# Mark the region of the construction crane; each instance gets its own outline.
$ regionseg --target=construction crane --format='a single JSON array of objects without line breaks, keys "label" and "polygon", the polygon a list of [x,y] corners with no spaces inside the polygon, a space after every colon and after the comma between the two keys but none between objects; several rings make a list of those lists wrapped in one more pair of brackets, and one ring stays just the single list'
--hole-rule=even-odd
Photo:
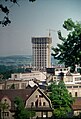
[{"label": "construction crane", "polygon": [[49,33],[49,38],[51,35],[51,31],[56,32],[56,31],[52,29],[48,29]]}]

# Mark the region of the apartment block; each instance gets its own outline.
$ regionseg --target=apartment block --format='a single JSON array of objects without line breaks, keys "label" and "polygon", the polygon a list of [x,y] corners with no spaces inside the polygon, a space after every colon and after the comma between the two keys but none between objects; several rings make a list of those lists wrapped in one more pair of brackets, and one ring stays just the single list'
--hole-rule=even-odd
[{"label": "apartment block", "polygon": [[35,70],[44,70],[45,72],[46,68],[49,68],[51,65],[51,48],[52,38],[50,37],[32,37],[32,54],[33,62],[33,66]]}]

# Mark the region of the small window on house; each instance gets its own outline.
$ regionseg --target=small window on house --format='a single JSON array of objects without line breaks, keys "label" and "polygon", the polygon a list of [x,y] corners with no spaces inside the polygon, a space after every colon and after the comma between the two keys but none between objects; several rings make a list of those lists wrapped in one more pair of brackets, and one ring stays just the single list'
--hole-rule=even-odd
[{"label": "small window on house", "polygon": [[36,95],[36,98],[38,98],[38,95]]},{"label": "small window on house", "polygon": [[39,95],[40,98],[44,97],[42,96],[44,95]]},{"label": "small window on house", "polygon": [[68,94],[72,95],[71,92]]},{"label": "small window on house", "polygon": [[4,99],[4,102],[8,101],[6,100],[8,99]]},{"label": "small window on house", "polygon": [[53,78],[56,79],[56,77]]},{"label": "small window on house", "polygon": [[47,112],[43,112],[43,117],[47,117]]},{"label": "small window on house", "polygon": [[31,107],[34,106],[34,102],[31,102]]},{"label": "small window on house", "polygon": [[72,88],[72,86],[67,86],[67,88]]},{"label": "small window on house", "polygon": [[62,71],[62,69],[59,70]]},{"label": "small window on house", "polygon": [[41,106],[41,100],[39,103],[39,106]]},{"label": "small window on house", "polygon": [[3,112],[3,114],[6,118],[7,117],[9,116],[9,112]]},{"label": "small window on house", "polygon": [[47,103],[43,102],[43,106],[46,106],[46,104]]},{"label": "small window on house", "polygon": [[78,88],[78,86],[73,86],[73,88]]},{"label": "small window on house", "polygon": [[75,97],[77,97],[77,92],[75,92]]},{"label": "small window on house", "polygon": [[17,78],[17,75],[14,75],[14,78]]},{"label": "small window on house", "polygon": [[55,70],[58,71],[58,69]]}]

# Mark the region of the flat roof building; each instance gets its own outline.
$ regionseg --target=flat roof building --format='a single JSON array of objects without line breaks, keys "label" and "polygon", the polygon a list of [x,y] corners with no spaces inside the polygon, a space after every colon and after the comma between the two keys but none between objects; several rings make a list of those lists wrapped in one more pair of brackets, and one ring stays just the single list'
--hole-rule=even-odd
[{"label": "flat roof building", "polygon": [[35,70],[44,70],[45,72],[46,68],[49,68],[51,65],[51,48],[52,38],[50,37],[32,37],[32,54],[33,62],[33,66]]}]

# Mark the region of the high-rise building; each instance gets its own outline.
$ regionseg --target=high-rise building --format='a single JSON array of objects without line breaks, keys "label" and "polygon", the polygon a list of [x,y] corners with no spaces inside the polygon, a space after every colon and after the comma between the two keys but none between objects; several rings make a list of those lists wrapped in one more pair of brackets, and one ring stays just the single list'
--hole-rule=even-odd
[{"label": "high-rise building", "polygon": [[47,67],[48,69],[51,65],[51,48],[52,38],[50,37],[32,37],[32,54],[33,62],[33,66],[35,70],[46,70]]}]

